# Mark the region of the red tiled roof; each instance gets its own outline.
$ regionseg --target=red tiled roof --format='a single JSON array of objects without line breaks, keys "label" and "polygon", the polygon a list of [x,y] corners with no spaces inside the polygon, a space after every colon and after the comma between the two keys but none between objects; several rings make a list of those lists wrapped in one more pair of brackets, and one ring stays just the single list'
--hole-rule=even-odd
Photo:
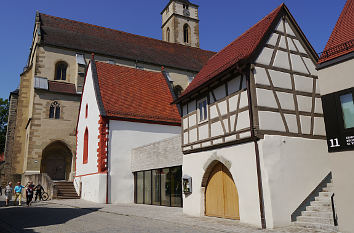
[{"label": "red tiled roof", "polygon": [[261,20],[236,39],[234,41],[212,57],[196,76],[191,83],[181,95],[184,96],[194,90],[214,77],[229,68],[233,65],[242,60],[249,58],[254,52],[272,24],[275,19],[278,15],[284,5],[282,4]]},{"label": "red tiled roof", "polygon": [[48,87],[49,91],[64,93],[73,94],[77,94],[75,84],[63,82],[53,81],[48,81]]},{"label": "red tiled roof", "polygon": [[97,73],[99,89],[104,109],[108,117],[119,117],[139,120],[143,120],[159,122],[164,122],[179,125],[180,123],[180,116],[176,105],[171,105],[173,98],[166,80],[161,72],[156,72],[141,70],[133,68],[114,65],[102,62],[95,62]]},{"label": "red tiled roof", "polygon": [[207,61],[215,52],[208,51],[197,48],[166,42],[159,40],[132,34],[120,31],[62,18],[52,16],[44,14],[40,14],[41,30],[41,43],[46,44],[93,53],[132,60],[152,64],[156,64],[160,66],[172,67],[191,71],[198,72]]},{"label": "red tiled roof", "polygon": [[350,53],[354,51],[354,0],[347,0],[347,1],[335,26],[323,52],[319,60],[319,64],[333,59],[346,54]]}]

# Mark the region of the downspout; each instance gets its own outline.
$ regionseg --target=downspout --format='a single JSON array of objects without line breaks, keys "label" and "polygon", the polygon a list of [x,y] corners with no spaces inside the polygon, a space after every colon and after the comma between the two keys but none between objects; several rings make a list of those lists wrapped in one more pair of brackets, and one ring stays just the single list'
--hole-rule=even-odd
[{"label": "downspout", "polygon": [[109,204],[109,199],[108,201],[109,197],[108,193],[109,191],[109,134],[110,136],[109,131],[109,121],[108,119],[107,126],[107,140],[106,144],[107,142],[106,149],[107,147],[106,161],[107,167],[106,184],[106,204]]},{"label": "downspout", "polygon": [[253,112],[253,107],[252,103],[251,92],[250,77],[249,72],[252,72],[251,68],[249,68],[247,74],[246,72],[247,77],[246,79],[247,89],[247,93],[249,105],[249,112],[251,131],[251,137],[253,140],[255,148],[256,160],[257,174],[258,184],[259,198],[260,212],[262,229],[266,229],[266,223],[264,207],[264,200],[263,193],[262,180],[261,171],[260,160],[258,143],[258,139],[255,135],[254,131]]}]

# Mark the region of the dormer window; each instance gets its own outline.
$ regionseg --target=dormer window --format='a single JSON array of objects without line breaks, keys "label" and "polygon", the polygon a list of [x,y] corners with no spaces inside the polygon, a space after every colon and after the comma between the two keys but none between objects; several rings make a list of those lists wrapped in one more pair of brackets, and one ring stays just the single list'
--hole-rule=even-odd
[{"label": "dormer window", "polygon": [[207,120],[208,115],[207,112],[208,112],[207,109],[207,98],[202,98],[204,99],[199,100],[197,106],[198,107],[199,121],[200,122]]},{"label": "dormer window", "polygon": [[65,62],[61,61],[57,63],[55,67],[55,80],[66,80],[66,75],[68,64]]}]

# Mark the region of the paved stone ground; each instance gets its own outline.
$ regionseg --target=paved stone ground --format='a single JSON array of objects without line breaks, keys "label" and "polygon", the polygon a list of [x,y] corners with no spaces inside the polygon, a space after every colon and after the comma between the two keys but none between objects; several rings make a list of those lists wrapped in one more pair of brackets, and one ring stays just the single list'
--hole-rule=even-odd
[{"label": "paved stone ground", "polygon": [[150,232],[178,233],[183,232],[190,233],[195,232],[208,233],[227,232],[250,233],[256,232],[273,233],[294,233],[327,232],[312,229],[300,228],[294,226],[269,230],[263,230],[243,224],[238,221],[217,218],[203,217],[193,217],[182,215],[182,208],[174,208],[155,206],[127,204],[128,205],[118,204],[105,205],[79,200],[55,200],[37,203],[33,203],[31,207],[19,206],[4,207],[4,202],[2,197],[0,200],[0,233],[15,232],[61,232],[59,233],[96,232],[104,233],[121,232],[127,233]]}]

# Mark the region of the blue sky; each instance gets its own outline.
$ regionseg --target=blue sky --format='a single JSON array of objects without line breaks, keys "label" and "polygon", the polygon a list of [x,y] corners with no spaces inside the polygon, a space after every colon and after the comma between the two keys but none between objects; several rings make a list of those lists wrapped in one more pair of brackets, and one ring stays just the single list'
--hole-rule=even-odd
[{"label": "blue sky", "polygon": [[[0,60],[0,98],[7,98],[10,91],[16,89],[19,84],[19,75],[25,66],[31,44],[32,35],[36,10],[51,15],[85,22],[154,38],[161,39],[161,10],[165,7],[169,0],[155,0],[151,1],[135,0],[126,1],[118,0],[103,0],[99,1],[85,0],[35,0],[29,1],[2,1],[0,11],[0,25],[1,29],[0,44],[1,55]],[[216,1],[206,0],[189,0],[199,5],[200,29],[200,44],[202,49],[218,51],[231,42],[246,30],[283,2],[285,3],[317,53],[322,51],[345,4],[345,0],[246,0],[220,0]]]}]

